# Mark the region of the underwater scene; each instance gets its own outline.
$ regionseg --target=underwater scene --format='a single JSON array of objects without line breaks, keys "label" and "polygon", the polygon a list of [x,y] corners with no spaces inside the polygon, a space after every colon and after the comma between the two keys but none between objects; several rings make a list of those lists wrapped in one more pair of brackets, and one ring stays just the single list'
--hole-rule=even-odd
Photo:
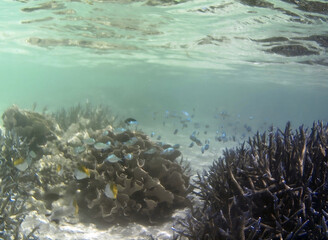
[{"label": "underwater scene", "polygon": [[131,239],[210,239],[328,239],[328,1],[321,0],[1,0],[0,5],[0,114],[0,239],[80,240]]}]

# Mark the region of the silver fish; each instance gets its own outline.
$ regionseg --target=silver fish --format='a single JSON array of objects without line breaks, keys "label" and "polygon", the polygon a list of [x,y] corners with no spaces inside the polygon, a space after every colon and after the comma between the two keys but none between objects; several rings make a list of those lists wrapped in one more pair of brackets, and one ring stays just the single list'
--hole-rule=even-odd
[{"label": "silver fish", "polygon": [[121,161],[120,157],[119,159],[115,154],[110,154],[104,161],[104,162],[108,162],[113,163]]},{"label": "silver fish", "polygon": [[161,153],[161,155],[170,155],[176,150],[172,147],[171,147],[164,149]]},{"label": "silver fish", "polygon": [[111,142],[107,142],[106,144],[101,142],[98,142],[94,144],[94,148],[98,150],[106,150],[110,148],[111,146]]},{"label": "silver fish", "polygon": [[84,144],[89,145],[93,145],[95,143],[95,139],[91,138],[86,138],[88,139],[84,139],[83,142]]}]

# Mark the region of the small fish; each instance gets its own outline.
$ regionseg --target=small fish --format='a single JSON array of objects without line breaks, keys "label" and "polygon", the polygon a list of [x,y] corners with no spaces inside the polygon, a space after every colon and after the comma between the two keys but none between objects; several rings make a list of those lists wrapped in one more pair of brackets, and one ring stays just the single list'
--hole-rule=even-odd
[{"label": "small fish", "polygon": [[155,136],[155,132],[151,132],[151,135],[149,136],[154,137]]},{"label": "small fish", "polygon": [[201,151],[203,155],[205,151],[205,147],[203,146],[202,145],[201,150]]},{"label": "small fish", "polygon": [[100,142],[98,142],[94,144],[94,148],[98,150],[106,150],[110,148],[111,147],[111,143],[110,141],[106,143],[107,144]]},{"label": "small fish", "polygon": [[192,148],[194,146],[194,142],[191,142],[189,146],[189,148]]},{"label": "small fish", "polygon": [[80,166],[79,166],[75,169],[74,174],[74,175],[77,180],[81,180],[87,178],[91,177],[90,176],[90,172],[89,169],[82,165]]},{"label": "small fish", "polygon": [[124,122],[128,125],[137,125],[138,123],[138,121],[132,118],[127,118]]},{"label": "small fish", "polygon": [[104,161],[104,162],[115,163],[122,160],[119,158],[115,155],[115,154],[110,154]]},{"label": "small fish", "polygon": [[132,146],[138,142],[138,138],[136,137],[132,137],[132,138],[125,142],[124,141],[124,145],[128,146]]},{"label": "small fish", "polygon": [[114,132],[113,130],[114,134],[118,134],[123,133],[127,131],[127,129],[123,128],[116,128],[115,130],[114,128]]},{"label": "small fish", "polygon": [[178,129],[175,129],[173,133],[175,136],[178,132]]},{"label": "small fish", "polygon": [[124,155],[124,159],[129,160],[129,161],[133,159],[133,154],[131,153],[126,154]]},{"label": "small fish", "polygon": [[174,153],[175,149],[172,147],[171,147],[164,149],[161,153],[161,155],[167,155],[165,156],[170,155],[173,153]]},{"label": "small fish", "polygon": [[87,149],[83,146],[78,146],[74,148],[74,150],[75,154],[79,154],[85,151]]},{"label": "small fish", "polygon": [[182,113],[185,117],[189,117],[190,116],[188,112],[184,111],[182,111]]},{"label": "small fish", "polygon": [[104,193],[106,196],[107,197],[112,199],[116,199],[117,197],[118,192],[117,185],[114,183],[110,183],[106,184],[105,188]]},{"label": "small fish", "polygon": [[157,153],[156,152],[156,148],[152,148],[148,149],[148,150],[143,153],[145,154],[149,154],[149,155]]},{"label": "small fish", "polygon": [[89,145],[93,145],[95,143],[95,139],[91,138],[86,138],[88,139],[84,139],[83,142],[84,144]]},{"label": "small fish", "polygon": [[61,176],[63,173],[63,169],[61,164],[58,164],[56,168],[56,172],[59,173],[57,174]]},{"label": "small fish", "polygon": [[179,149],[180,148],[180,144],[176,144],[172,146],[174,149]]},{"label": "small fish", "polygon": [[182,124],[187,122],[191,122],[191,118],[189,116],[188,118],[180,120],[180,124],[181,122]]},{"label": "small fish", "polygon": [[195,131],[190,135],[190,139],[194,142],[199,146],[203,146],[202,145],[201,141],[197,138],[196,138],[195,134],[196,136],[196,131]]},{"label": "small fish", "polygon": [[21,171],[25,171],[28,167],[28,162],[23,158],[21,157],[15,160],[14,161],[13,163],[16,168]]},{"label": "small fish", "polygon": [[34,151],[30,151],[29,154],[30,157],[32,158],[36,158],[37,155],[36,154]]},{"label": "small fish", "polygon": [[208,150],[209,148],[209,144],[208,143],[204,145],[204,150]]}]

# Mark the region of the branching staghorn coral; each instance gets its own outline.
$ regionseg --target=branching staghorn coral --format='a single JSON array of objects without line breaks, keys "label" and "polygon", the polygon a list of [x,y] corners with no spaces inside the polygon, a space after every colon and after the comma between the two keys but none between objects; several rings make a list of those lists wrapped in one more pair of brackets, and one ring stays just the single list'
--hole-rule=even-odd
[{"label": "branching staghorn coral", "polygon": [[182,237],[189,239],[320,239],[326,239],[328,235],[328,194],[327,178],[328,174],[328,124],[314,123],[311,130],[306,129],[302,126],[293,133],[288,122],[284,131],[279,130],[275,132],[271,129],[268,135],[257,133],[254,137],[249,139],[247,148],[243,143],[241,147],[224,151],[224,156],[215,161],[210,169],[202,174],[198,174],[195,193],[203,202],[202,206],[192,210],[187,218],[178,220],[174,228],[178,234],[177,238]]}]

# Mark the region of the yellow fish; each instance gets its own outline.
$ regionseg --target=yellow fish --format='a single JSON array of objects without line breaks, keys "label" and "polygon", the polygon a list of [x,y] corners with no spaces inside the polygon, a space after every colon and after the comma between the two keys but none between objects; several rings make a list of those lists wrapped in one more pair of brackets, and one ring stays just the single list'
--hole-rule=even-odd
[{"label": "yellow fish", "polygon": [[61,164],[58,164],[56,168],[56,172],[61,176],[63,173],[63,169]]},{"label": "yellow fish", "polygon": [[110,183],[106,184],[104,193],[108,198],[115,199],[117,198],[118,191],[117,186],[115,183],[111,183],[109,184]]},{"label": "yellow fish", "polygon": [[84,178],[89,178],[90,176],[90,170],[84,166],[82,165],[83,166],[79,166],[76,170],[75,168],[74,174],[77,180],[86,179]]},{"label": "yellow fish", "polygon": [[25,171],[28,167],[28,163],[27,162],[24,158],[21,157],[15,160],[14,161],[13,163],[16,168],[21,171]]}]

